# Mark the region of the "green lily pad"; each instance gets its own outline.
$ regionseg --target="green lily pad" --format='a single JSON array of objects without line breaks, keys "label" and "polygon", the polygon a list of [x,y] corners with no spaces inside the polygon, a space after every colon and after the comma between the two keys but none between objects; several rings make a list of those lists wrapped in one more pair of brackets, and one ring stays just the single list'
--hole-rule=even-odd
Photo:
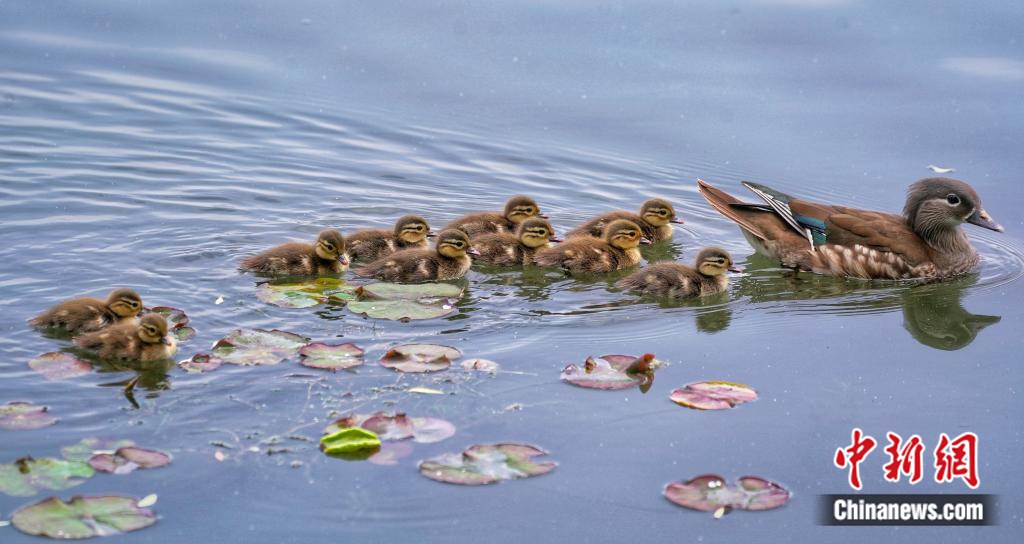
[{"label": "green lily pad", "polygon": [[728,409],[740,404],[757,400],[758,396],[757,392],[745,384],[723,381],[705,381],[691,383],[682,388],[674,390],[671,394],[670,399],[681,406],[701,410],[721,410]]},{"label": "green lily pad", "polygon": [[336,432],[323,436],[320,440],[320,448],[326,455],[339,455],[358,454],[362,452],[374,453],[381,448],[381,441],[375,433],[360,427],[343,428]]},{"label": "green lily pad", "polygon": [[65,489],[79,485],[94,474],[92,467],[83,462],[49,458],[34,459],[30,457],[25,457],[9,464],[0,464],[0,492],[14,496],[33,496],[40,490],[58,490]]},{"label": "green lily pad", "polygon": [[402,321],[431,319],[445,316],[457,311],[456,304],[462,295],[463,289],[455,285],[442,283],[402,284],[386,283],[375,283],[360,287],[356,292],[360,300],[349,302],[348,309],[354,313],[371,318]]},{"label": "green lily pad", "polygon": [[138,499],[122,496],[76,496],[66,503],[55,496],[22,508],[14,512],[11,522],[17,529],[27,534],[60,539],[79,539],[100,536],[108,536],[133,531],[147,527],[156,522],[157,516],[151,509],[138,507]]},{"label": "green lily pad", "polygon": [[738,479],[736,485],[728,485],[724,478],[716,475],[702,475],[687,481],[672,482],[666,485],[663,495],[671,502],[690,509],[715,513],[721,509],[726,512],[732,509],[750,510],[755,511],[774,509],[783,506],[790,498],[790,492],[781,485],[763,478],[752,476],[745,476]]},{"label": "green lily pad", "polygon": [[364,350],[352,343],[338,344],[311,343],[300,348],[299,353],[301,357],[300,362],[303,366],[334,371],[356,367],[363,363]]},{"label": "green lily pad", "polygon": [[178,362],[178,366],[187,372],[192,373],[200,373],[213,371],[220,367],[223,361],[219,358],[206,353],[196,353],[192,358]]},{"label": "green lily pad", "polygon": [[414,373],[433,372],[448,369],[453,360],[460,358],[462,354],[458,349],[446,346],[433,344],[401,344],[393,347],[382,356],[379,361],[382,366],[401,372]]},{"label": "green lily pad", "polygon": [[59,419],[49,414],[47,406],[37,406],[29,402],[19,401],[12,401],[0,406],[0,429],[9,430],[28,430],[37,429],[55,424]]},{"label": "green lily pad", "polygon": [[97,453],[90,458],[88,464],[97,471],[117,474],[126,474],[138,469],[150,469],[165,466],[171,462],[171,456],[165,452],[129,446],[119,448],[113,453]]},{"label": "green lily pad", "polygon": [[190,319],[184,311],[177,308],[166,306],[155,306],[157,307],[147,308],[140,314],[152,313],[156,313],[163,316],[167,320],[170,332],[179,342],[185,342],[193,338],[196,333],[195,329],[189,326]]},{"label": "green lily pad", "polygon": [[324,433],[333,433],[345,428],[360,427],[374,432],[381,441],[394,441],[410,439],[419,443],[432,443],[444,440],[454,435],[457,430],[453,424],[443,419],[427,417],[410,417],[403,413],[395,413],[377,412],[373,414],[357,414],[339,419],[324,429]]},{"label": "green lily pad", "polygon": [[546,474],[557,466],[556,462],[534,462],[531,458],[548,454],[543,450],[527,444],[504,443],[489,445],[473,445],[461,453],[447,453],[432,459],[421,461],[419,465],[419,472],[426,477],[440,482],[464,485],[482,485],[496,483],[504,480],[526,478]]},{"label": "green lily pad", "polygon": [[315,306],[329,302],[344,303],[356,299],[357,286],[349,285],[342,280],[335,278],[317,278],[301,282],[269,282],[259,285],[256,292],[257,296],[261,301],[281,307],[288,308],[305,308]]},{"label": "green lily pad", "polygon": [[53,381],[68,379],[87,374],[92,371],[92,366],[87,362],[68,353],[62,352],[47,352],[29,361],[28,366],[42,375],[46,380]]},{"label": "green lily pad", "polygon": [[575,386],[594,389],[611,390],[618,390],[630,388],[639,385],[642,392],[646,392],[653,382],[654,369],[660,366],[660,362],[655,359],[653,354],[648,353],[638,357],[627,355],[604,355],[600,357],[588,357],[582,368],[574,364],[567,365],[560,374],[560,379]]},{"label": "green lily pad", "polygon": [[80,440],[77,444],[61,447],[61,454],[65,459],[74,461],[87,462],[97,453],[112,452],[121,448],[134,446],[135,444],[132,440],[122,439],[111,439],[105,438],[91,437]]},{"label": "green lily pad", "polygon": [[460,299],[464,289],[454,284],[440,283],[399,284],[382,282],[365,285],[358,289],[357,293],[361,299],[408,300],[420,300],[434,298],[449,298]]},{"label": "green lily pad", "polygon": [[192,339],[196,333],[195,329],[190,326],[186,325],[175,326],[171,331],[174,336],[178,342],[185,342]]},{"label": "green lily pad", "polygon": [[278,330],[248,329],[236,329],[217,342],[212,349],[212,355],[227,363],[243,365],[270,365],[279,363],[295,355],[301,347],[308,343],[310,339],[296,334]]}]

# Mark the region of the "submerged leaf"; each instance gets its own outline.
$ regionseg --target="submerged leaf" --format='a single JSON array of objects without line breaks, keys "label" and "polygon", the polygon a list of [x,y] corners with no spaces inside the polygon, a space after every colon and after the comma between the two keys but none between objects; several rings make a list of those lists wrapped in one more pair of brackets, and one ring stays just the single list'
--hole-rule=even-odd
[{"label": "submerged leaf", "polygon": [[19,530],[27,534],[62,539],[79,539],[100,536],[108,536],[145,528],[156,522],[156,515],[153,511],[138,506],[138,502],[134,497],[112,496],[75,496],[67,504],[55,496],[22,508],[14,512],[11,522]]},{"label": "submerged leaf", "polygon": [[269,282],[259,285],[256,292],[259,299],[264,302],[286,308],[306,308],[330,302],[342,303],[356,299],[355,293],[358,287],[346,284],[343,280],[335,278],[317,278],[312,280],[301,282]]},{"label": "submerged leaf", "polygon": [[34,459],[30,457],[26,457],[9,464],[0,464],[0,492],[14,496],[33,496],[40,490],[58,490],[65,489],[79,485],[94,474],[93,470],[87,463],[50,458]]},{"label": "submerged leaf", "polygon": [[73,445],[61,447],[61,455],[66,459],[75,461],[86,462],[96,453],[112,452],[118,449],[136,445],[132,440],[122,439],[112,439],[91,437],[83,439]]},{"label": "submerged leaf", "polygon": [[375,433],[360,427],[348,427],[324,436],[320,440],[320,449],[327,455],[342,455],[368,451],[373,452],[380,449],[381,441]]},{"label": "submerged leaf", "polygon": [[399,460],[409,456],[413,451],[413,447],[407,442],[386,442],[381,445],[381,449],[368,458],[368,461],[374,464],[385,466],[390,466],[397,465]]},{"label": "submerged leaf", "polygon": [[49,414],[47,406],[37,406],[29,402],[19,401],[12,401],[0,406],[0,429],[11,430],[30,430],[37,429],[55,424],[59,419]]},{"label": "submerged leaf", "polygon": [[90,373],[93,367],[87,362],[68,353],[62,352],[47,352],[29,361],[28,365],[34,370],[42,374],[45,379],[52,381],[67,379]]},{"label": "submerged leaf", "polygon": [[387,283],[375,283],[360,287],[357,291],[360,300],[348,303],[348,310],[366,317],[402,321],[429,319],[442,317],[456,311],[455,305],[463,292],[462,288],[454,285],[441,283],[401,284]]},{"label": "submerged leaf", "polygon": [[353,368],[362,364],[364,351],[353,343],[337,344],[311,343],[300,348],[299,353],[301,357],[300,364],[307,367],[330,370],[337,370]]},{"label": "submerged leaf", "polygon": [[722,410],[731,408],[737,405],[756,400],[758,396],[755,390],[744,384],[724,381],[705,381],[688,384],[683,388],[674,390],[671,394],[670,399],[677,404],[690,408],[702,410]]},{"label": "submerged leaf", "polygon": [[381,365],[401,372],[416,373],[441,371],[447,369],[453,360],[458,359],[463,354],[458,349],[446,346],[431,344],[404,344],[393,347],[381,357],[379,361]]},{"label": "submerged leaf", "polygon": [[645,393],[653,381],[654,369],[661,363],[655,359],[653,354],[648,353],[639,357],[624,355],[604,355],[597,358],[589,356],[582,368],[572,364],[566,366],[560,376],[561,380],[576,386],[587,388],[609,390],[616,390],[625,389],[639,385]]},{"label": "submerged leaf", "polygon": [[510,443],[472,446],[461,453],[447,453],[437,457],[419,462],[419,470],[425,477],[441,482],[464,485],[482,485],[495,483],[503,480],[525,478],[546,474],[558,465],[554,462],[535,463],[530,458],[547,454],[547,452],[531,445]]},{"label": "submerged leaf", "polygon": [[98,453],[89,458],[89,465],[98,471],[116,474],[126,474],[138,469],[158,468],[171,463],[171,456],[164,452],[128,446],[117,449],[113,454],[107,453]]},{"label": "submerged leaf", "polygon": [[212,349],[212,355],[227,363],[246,365],[269,365],[276,364],[295,355],[301,347],[309,343],[309,338],[295,334],[278,330],[246,329],[236,329],[217,342]]},{"label": "submerged leaf", "polygon": [[774,509],[783,505],[790,499],[790,492],[779,484],[759,477],[745,476],[738,479],[736,485],[728,485],[722,477],[715,475],[703,475],[684,482],[671,482],[665,486],[664,495],[668,500],[683,507],[706,512],[715,512],[724,507],[723,514],[730,509],[753,510],[751,511]]},{"label": "submerged leaf", "polygon": [[220,367],[223,361],[219,358],[206,353],[197,353],[192,358],[178,362],[178,366],[189,373],[200,373],[213,371]]}]

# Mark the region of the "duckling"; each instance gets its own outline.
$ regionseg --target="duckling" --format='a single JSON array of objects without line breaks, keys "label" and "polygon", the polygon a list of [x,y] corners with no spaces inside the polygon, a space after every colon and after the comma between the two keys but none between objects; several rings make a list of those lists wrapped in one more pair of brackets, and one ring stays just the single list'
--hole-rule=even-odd
[{"label": "duckling", "polygon": [[143,316],[138,323],[131,322],[119,324],[78,337],[74,342],[81,348],[95,352],[102,360],[150,361],[166,359],[172,356],[177,350],[176,340],[167,334],[168,330],[167,320],[161,315],[151,313]]},{"label": "duckling", "polygon": [[666,262],[651,264],[616,283],[616,287],[659,296],[677,298],[712,295],[724,291],[728,284],[727,271],[740,272],[739,268],[735,267],[729,253],[717,247],[708,247],[701,250],[698,254],[693,268],[680,263]]},{"label": "duckling", "polygon": [[477,236],[471,240],[473,246],[480,254],[474,261],[497,265],[528,265],[533,264],[533,259],[537,251],[552,246],[551,242],[560,242],[550,224],[547,220],[538,217],[534,217],[521,222],[515,234],[507,233],[490,233]]},{"label": "duckling", "polygon": [[123,288],[112,290],[105,301],[89,297],[72,299],[60,303],[33,318],[30,322],[32,326],[42,329],[51,328],[61,329],[73,336],[99,330],[110,325],[125,321],[133,321],[143,306],[141,298],[134,290]]},{"label": "duckling", "polygon": [[446,225],[444,229],[455,229],[463,231],[471,237],[487,233],[514,233],[518,225],[529,218],[537,216],[547,218],[540,214],[539,206],[532,198],[521,195],[511,197],[507,200],[503,213],[491,212],[483,212],[466,215],[455,220]]},{"label": "duckling", "polygon": [[429,246],[427,239],[431,235],[427,222],[421,217],[414,215],[407,215],[398,219],[393,230],[381,229],[367,229],[358,231],[345,238],[348,249],[348,253],[351,259],[369,262],[403,249],[408,249],[412,248],[425,249]]},{"label": "duckling", "polygon": [[614,220],[606,227],[603,240],[583,236],[569,239],[562,243],[550,248],[542,250],[535,255],[535,263],[544,266],[559,266],[571,273],[605,273],[634,266],[640,262],[641,256],[638,248],[639,244],[647,244],[651,242],[642,236],[640,227],[630,220]]},{"label": "duckling", "polygon": [[240,268],[244,271],[258,272],[279,275],[316,275],[337,274],[347,270],[349,262],[344,239],[338,230],[328,229],[320,232],[315,245],[298,242],[285,243],[244,259],[240,263]]},{"label": "duckling", "polygon": [[638,214],[622,210],[605,213],[583,224],[569,232],[567,237],[584,236],[601,237],[605,226],[615,220],[624,219],[634,222],[641,228],[643,236],[655,242],[671,239],[673,232],[672,224],[684,224],[682,220],[677,218],[676,213],[670,202],[660,198],[652,198],[643,203]]},{"label": "duckling", "polygon": [[472,265],[469,255],[479,255],[477,251],[471,247],[469,237],[462,231],[451,229],[439,233],[435,249],[405,249],[379,259],[356,270],[356,275],[388,281],[408,283],[453,279],[462,277]]}]

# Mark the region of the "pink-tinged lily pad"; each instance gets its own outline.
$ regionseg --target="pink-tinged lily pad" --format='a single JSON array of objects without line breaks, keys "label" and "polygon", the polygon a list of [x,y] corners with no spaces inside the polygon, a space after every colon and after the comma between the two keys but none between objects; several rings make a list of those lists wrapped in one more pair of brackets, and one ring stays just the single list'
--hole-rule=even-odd
[{"label": "pink-tinged lily pad", "polygon": [[375,283],[360,287],[356,292],[360,300],[349,302],[347,307],[351,311],[364,317],[403,321],[430,319],[441,317],[457,311],[456,304],[463,294],[463,288],[454,285],[441,283],[401,284],[387,283]]},{"label": "pink-tinged lily pad", "polygon": [[414,447],[407,442],[383,442],[379,450],[367,459],[371,463],[384,466],[392,466],[397,465],[400,460],[411,455]]},{"label": "pink-tinged lily pad", "polygon": [[403,413],[393,413],[377,412],[373,414],[356,414],[339,419],[324,429],[324,433],[332,433],[344,428],[359,427],[372,431],[383,441],[394,441],[410,439],[419,443],[435,443],[446,439],[454,435],[457,430],[453,424],[443,419],[427,417],[410,417]]},{"label": "pink-tinged lily pad", "polygon": [[171,334],[180,342],[185,342],[193,338],[196,333],[195,329],[189,326],[190,319],[184,311],[177,308],[166,306],[158,306],[144,309],[142,315],[149,313],[156,313],[165,317],[168,323]]},{"label": "pink-tinged lily pad", "polygon": [[173,328],[171,332],[174,336],[178,342],[185,342],[194,338],[196,333],[195,329],[190,326],[186,325],[181,325]]},{"label": "pink-tinged lily pad", "polygon": [[342,280],[335,278],[318,278],[302,282],[280,282],[272,281],[259,285],[256,292],[257,296],[261,301],[281,307],[288,308],[307,308],[330,302],[343,303],[356,299],[357,286],[347,284]]},{"label": "pink-tinged lily pad", "polygon": [[192,358],[178,362],[178,366],[189,373],[198,373],[209,372],[215,370],[221,366],[223,361],[219,358],[206,353],[196,353]]},{"label": "pink-tinged lily pad", "polygon": [[80,539],[101,536],[109,536],[141,529],[156,523],[157,517],[152,510],[138,506],[138,500],[132,497],[114,496],[76,496],[66,503],[55,496],[22,508],[14,512],[11,521],[16,528],[24,533],[37,536],[44,536],[57,539]]},{"label": "pink-tinged lily pad", "polygon": [[129,446],[120,448],[113,453],[98,453],[89,458],[89,465],[97,471],[118,474],[126,474],[138,469],[145,469],[158,468],[171,463],[171,456],[165,452]]},{"label": "pink-tinged lily pad", "polygon": [[381,357],[379,361],[382,366],[401,372],[414,373],[433,372],[448,369],[452,361],[461,357],[462,353],[457,348],[433,344],[401,344],[393,347]]},{"label": "pink-tinged lily pad", "polygon": [[499,364],[495,361],[484,359],[475,358],[464,360],[460,365],[462,369],[485,372],[495,372],[499,370]]},{"label": "pink-tinged lily pad", "polygon": [[124,439],[115,439],[91,437],[80,440],[77,444],[61,447],[61,454],[66,460],[78,461],[86,463],[97,453],[110,453],[122,448],[134,446],[135,444],[132,440]]},{"label": "pink-tinged lily pad", "polygon": [[46,380],[54,381],[68,379],[87,374],[92,371],[92,366],[87,362],[68,353],[62,352],[47,352],[29,361],[29,367],[43,375]]},{"label": "pink-tinged lily pad", "polygon": [[738,479],[736,485],[728,485],[724,478],[716,475],[702,475],[687,481],[672,482],[666,485],[664,492],[666,498],[677,505],[700,511],[713,512],[723,508],[727,511],[733,509],[750,510],[754,511],[774,509],[782,506],[789,500],[791,493],[779,484],[759,477],[745,476]]},{"label": "pink-tinged lily pad", "polygon": [[301,357],[300,362],[303,366],[334,371],[356,367],[363,363],[364,350],[352,343],[338,344],[311,343],[300,348],[299,353]]},{"label": "pink-tinged lily pad", "polygon": [[243,365],[270,365],[279,363],[295,355],[301,347],[308,343],[310,339],[296,334],[278,330],[246,329],[236,329],[220,340],[213,346],[212,355],[227,363]]},{"label": "pink-tinged lily pad", "polygon": [[0,429],[11,430],[30,430],[42,428],[55,424],[59,419],[48,413],[48,406],[37,406],[29,402],[19,401],[12,401],[0,406]]},{"label": "pink-tinged lily pad", "polygon": [[757,400],[758,396],[755,390],[744,384],[722,381],[705,381],[701,382],[690,383],[683,388],[674,390],[671,394],[670,399],[677,404],[690,408],[702,410],[721,410],[728,409],[740,404]]},{"label": "pink-tinged lily pad", "polygon": [[463,485],[482,485],[495,483],[504,480],[526,478],[546,474],[557,466],[557,462],[534,462],[531,458],[548,454],[543,450],[527,444],[504,443],[489,445],[473,445],[461,453],[449,453],[419,462],[419,470],[425,477],[442,482]]},{"label": "pink-tinged lily pad", "polygon": [[14,496],[33,496],[40,490],[61,490],[79,485],[94,474],[93,470],[87,463],[50,458],[35,459],[31,457],[25,457],[9,464],[0,464],[0,492]]},{"label": "pink-tinged lily pad", "polygon": [[582,368],[574,364],[567,365],[563,370],[560,376],[562,380],[573,385],[586,388],[609,390],[618,390],[630,388],[639,385],[642,392],[646,392],[653,382],[654,369],[661,364],[655,358],[653,354],[647,353],[639,357],[627,355],[604,355],[600,357],[588,357]]}]

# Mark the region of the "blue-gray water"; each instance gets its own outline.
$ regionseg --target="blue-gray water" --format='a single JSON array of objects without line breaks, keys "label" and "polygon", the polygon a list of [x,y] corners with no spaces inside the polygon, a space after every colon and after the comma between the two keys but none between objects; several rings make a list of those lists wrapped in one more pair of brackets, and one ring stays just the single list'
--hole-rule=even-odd
[{"label": "blue-gray water", "polygon": [[[159,524],[110,542],[498,541],[836,541],[931,539],[936,542],[1013,541],[1022,533],[1021,324],[1024,105],[1023,5],[1016,2],[966,3],[775,0],[690,3],[634,2],[49,2],[0,0],[0,402],[21,399],[47,405],[62,421],[44,430],[0,433],[0,462],[50,455],[88,435],[123,436],[176,455],[171,467],[124,476],[101,476],[59,494],[158,493]],[[1003,235],[968,227],[984,261],[977,275],[945,285],[909,288],[790,276],[755,258],[724,298],[671,308],[612,291],[607,283],[474,270],[456,317],[409,324],[367,321],[340,310],[284,310],[255,300],[253,278],[236,273],[238,258],[289,238],[307,238],[324,226],[351,229],[387,225],[399,214],[418,211],[438,226],[467,209],[495,209],[511,193],[533,194],[561,231],[601,209],[636,206],[649,195],[669,197],[687,223],[657,255],[690,261],[699,245],[720,244],[745,261],[751,252],[735,227],[709,209],[694,189],[698,176],[740,193],[740,179],[756,180],[804,197],[899,211],[907,183],[929,174],[927,164],[950,166],[979,190],[989,212],[1008,228]],[[227,368],[195,377],[174,369],[143,374],[134,409],[117,387],[133,373],[101,373],[48,383],[25,365],[31,357],[66,345],[29,330],[24,320],[64,297],[103,294],[117,284],[137,288],[146,301],[185,308],[200,334],[179,353],[185,359],[237,326],[277,327],[327,341],[341,337],[369,350],[359,373],[316,374],[291,362],[266,368]],[[957,493],[969,491],[962,482],[934,484],[929,461],[939,433],[980,435],[980,492],[999,495],[1000,526],[984,528],[833,528],[816,526],[816,494],[847,492],[846,473],[831,465],[836,447],[847,446],[854,426],[883,442],[887,430],[925,438],[925,480],[916,486],[883,481],[881,445],[862,466],[866,493]],[[395,468],[327,459],[309,443],[284,438],[292,452],[265,456],[273,435],[316,437],[332,411],[394,409],[451,419],[459,434],[439,444],[421,445]],[[562,464],[550,476],[480,488],[441,485],[417,475],[414,461],[475,443],[512,440],[539,444]],[[675,507],[660,496],[664,483],[709,472],[770,477],[795,492],[787,507],[766,513],[735,512],[721,519]],[[668,362],[649,393],[587,391],[559,383],[558,370],[591,354],[649,352]],[[509,372],[468,380],[461,371],[402,378],[372,362],[390,343],[416,339],[458,345],[467,355],[495,359]],[[670,390],[704,378],[745,382],[760,390],[760,401],[721,413],[690,412],[668,401]],[[455,392],[443,397],[370,390],[397,382]],[[35,499],[0,496],[0,519]],[[0,532],[4,543],[33,541],[8,526]],[[234,445],[223,463],[213,459],[217,441]],[[973,314],[1002,317],[979,332]]]}]

